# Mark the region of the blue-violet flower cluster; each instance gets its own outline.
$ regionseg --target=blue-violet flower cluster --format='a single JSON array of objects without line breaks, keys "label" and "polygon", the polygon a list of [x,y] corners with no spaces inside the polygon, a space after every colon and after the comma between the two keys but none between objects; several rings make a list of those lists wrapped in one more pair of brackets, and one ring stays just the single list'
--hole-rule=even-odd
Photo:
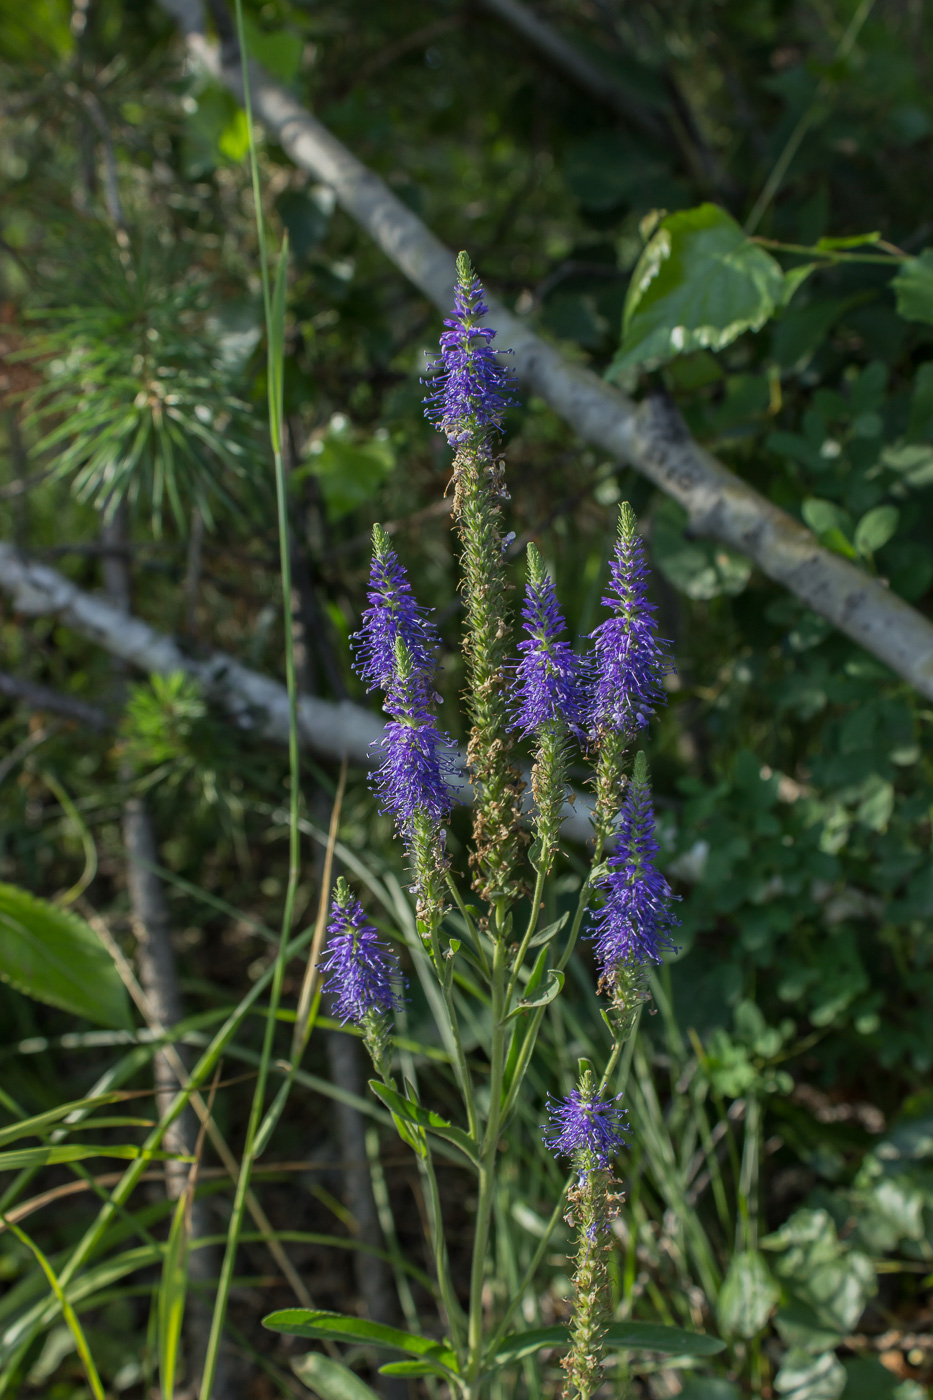
[{"label": "blue-violet flower cluster", "polygon": [[607,862],[606,874],[595,886],[607,894],[603,907],[591,915],[591,934],[601,972],[601,986],[613,987],[620,969],[661,962],[661,950],[674,948],[667,931],[678,922],[669,908],[674,897],[667,881],[653,862],[660,849],[656,838],[651,796],[643,755],[639,753],[634,774],[628,785],[619,818],[617,846]]},{"label": "blue-violet flower cluster", "polygon": [[648,570],[642,542],[635,530],[635,517],[627,503],[620,509],[619,534],[610,567],[609,591],[601,601],[613,613],[591,633],[593,681],[590,722],[595,735],[611,731],[627,736],[648,725],[655,708],[665,700],[662,678],[672,669],[667,642],[658,638],[653,605],[647,599]]},{"label": "blue-violet flower cluster", "polygon": [[587,1172],[595,1168],[608,1169],[614,1156],[627,1142],[625,1134],[629,1129],[629,1125],[619,1105],[621,1095],[605,1098],[599,1096],[595,1089],[583,1083],[562,1100],[548,1099],[550,1121],[543,1136],[545,1143],[555,1156],[570,1156],[579,1170]]},{"label": "blue-violet flower cluster", "polygon": [[402,977],[399,961],[392,949],[381,941],[374,926],[368,922],[360,902],[352,896],[341,880],[337,888],[334,911],[328,927],[330,937],[318,968],[327,975],[325,985],[333,1000],[335,1015],[344,1023],[349,1021],[360,1027],[369,1014],[383,1015],[399,1006]]},{"label": "blue-violet flower cluster", "polygon": [[490,345],[497,332],[478,323],[488,311],[483,288],[464,252],[457,259],[458,274],[453,314],[443,322],[446,328],[440,338],[440,356],[430,365],[432,389],[426,398],[426,415],[453,445],[500,428],[505,411],[514,401],[511,376]]},{"label": "blue-violet flower cluster", "polygon": [[407,648],[414,672],[428,677],[434,669],[434,656],[438,641],[437,630],[427,618],[428,611],[417,603],[405,573],[383,529],[377,524],[373,530],[373,550],[368,593],[369,606],[363,613],[361,630],[350,638],[355,670],[368,689],[391,690],[396,674],[396,640],[401,639]]},{"label": "blue-violet flower cluster", "polygon": [[529,574],[522,614],[527,639],[518,644],[521,659],[516,669],[512,716],[512,725],[526,736],[555,722],[578,734],[582,732],[584,713],[583,666],[570,644],[562,638],[566,625],[557,600],[553,581],[545,570],[534,546],[529,546]]}]

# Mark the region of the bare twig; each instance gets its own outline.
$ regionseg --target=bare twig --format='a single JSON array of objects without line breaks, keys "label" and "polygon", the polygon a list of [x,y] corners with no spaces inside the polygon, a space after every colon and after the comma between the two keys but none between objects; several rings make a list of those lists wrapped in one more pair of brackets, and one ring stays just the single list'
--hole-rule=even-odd
[{"label": "bare twig", "polygon": [[39,713],[48,711],[102,732],[109,728],[111,722],[105,712],[92,705],[39,684],[12,676],[0,670],[0,694],[12,699],[21,701]]},{"label": "bare twig", "polygon": [[[516,374],[528,390],[539,395],[584,439],[639,471],[686,510],[691,535],[716,539],[751,558],[763,572],[888,665],[927,698],[933,698],[933,625],[877,579],[819,545],[811,532],[740,479],[691,438],[673,404],[663,395],[651,395],[639,405],[540,339],[526,323],[490,298],[490,319],[500,332],[502,344],[513,348]],[[339,203],[367,230],[390,259],[441,310],[453,304],[455,257],[412,212],[281,85],[253,64],[253,110],[299,167],[333,188]],[[229,38],[220,49],[192,26],[187,30],[189,51],[239,96],[241,89],[239,62]]]}]

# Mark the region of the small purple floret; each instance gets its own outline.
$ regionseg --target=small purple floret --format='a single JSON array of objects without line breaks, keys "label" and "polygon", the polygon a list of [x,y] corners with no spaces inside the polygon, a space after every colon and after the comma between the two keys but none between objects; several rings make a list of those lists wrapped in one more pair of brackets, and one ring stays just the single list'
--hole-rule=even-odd
[{"label": "small purple floret", "polygon": [[414,596],[405,571],[384,533],[376,527],[368,595],[370,605],[363,613],[362,628],[350,638],[354,656],[354,668],[368,690],[376,688],[388,689],[394,681],[396,665],[396,640],[401,639],[407,648],[413,670],[428,677],[434,670],[434,654],[438,641],[437,630],[427,618],[428,610],[419,605]]},{"label": "small purple floret", "polygon": [[667,642],[657,637],[656,607],[647,600],[648,571],[642,541],[634,530],[634,517],[623,511],[619,537],[611,564],[609,590],[601,601],[613,614],[589,635],[594,644],[590,657],[593,675],[590,724],[596,734],[610,729],[628,737],[647,725],[655,709],[666,702],[662,679],[672,668]]},{"label": "small purple floret", "polygon": [[422,814],[439,825],[450,816],[451,798],[446,779],[455,776],[456,770],[448,739],[439,732],[435,718],[430,712],[422,678],[413,674],[406,679],[397,679],[386,698],[386,708],[392,717],[386,725],[383,739],[377,745],[383,752],[383,760],[373,778],[374,787],[382,802],[382,810],[392,812],[403,835],[407,834],[415,817]]},{"label": "small purple floret", "polygon": [[382,1015],[397,1007],[400,999],[399,986],[403,981],[399,961],[391,947],[380,941],[374,926],[369,923],[358,900],[350,898],[345,906],[336,905],[328,929],[330,937],[325,949],[325,956],[317,966],[326,974],[325,986],[333,1000],[335,1015],[345,1024],[348,1020],[359,1026],[370,1011]]},{"label": "small purple floret", "polygon": [[638,966],[650,961],[660,963],[663,949],[673,949],[668,930],[679,922],[672,914],[670,906],[674,898],[668,882],[653,863],[660,849],[656,837],[649,784],[632,779],[627,788],[619,820],[617,846],[609,860],[607,874],[596,885],[606,893],[605,906],[591,915],[591,934],[604,983],[611,983],[619,965]]},{"label": "small purple floret", "polygon": [[584,1169],[607,1168],[616,1152],[626,1144],[625,1132],[629,1131],[629,1125],[619,1105],[621,1095],[602,1099],[596,1093],[588,1094],[576,1087],[567,1097],[558,1101],[548,1096],[550,1121],[544,1134],[544,1142],[555,1156],[568,1156],[575,1159],[575,1164]]},{"label": "small purple floret", "polygon": [[458,261],[458,277],[453,314],[444,321],[445,329],[440,338],[440,355],[429,367],[431,389],[425,399],[425,414],[453,445],[468,440],[476,434],[500,429],[505,410],[515,402],[512,377],[491,347],[496,331],[477,323],[487,312],[483,287],[462,253]]},{"label": "small purple floret", "polygon": [[527,735],[536,731],[551,721],[560,721],[576,734],[582,731],[584,702],[582,664],[567,641],[561,639],[565,624],[550,576],[542,570],[529,578],[522,615],[528,639],[517,644],[522,657],[516,671],[515,698],[511,717],[512,727]]}]

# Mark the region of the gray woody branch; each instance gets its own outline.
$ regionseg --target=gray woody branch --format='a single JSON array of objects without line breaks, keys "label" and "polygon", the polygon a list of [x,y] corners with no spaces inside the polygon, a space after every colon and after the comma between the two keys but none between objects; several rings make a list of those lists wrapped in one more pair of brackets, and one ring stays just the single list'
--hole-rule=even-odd
[{"label": "gray woody branch", "polygon": [[[63,623],[121,660],[149,674],[187,673],[199,682],[207,695],[227,712],[237,725],[277,744],[288,743],[288,699],[286,689],[275,680],[245,666],[227,654],[216,652],[204,659],[188,655],[173,637],[160,632],[140,619],[121,611],[103,596],[86,592],[49,566],[29,560],[10,545],[0,541],[0,590],[10,596],[18,613],[28,616],[55,615]],[[298,700],[298,721],[302,745],[328,759],[345,757],[359,766],[372,767],[378,760],[378,750],[371,747],[383,736],[383,722],[376,714],[349,701],[331,702],[304,694]],[[564,831],[571,839],[586,842],[592,834],[589,820],[590,798],[579,794],[564,810]],[[461,779],[450,783],[455,800],[467,804],[473,799],[470,785]],[[23,685],[16,684],[20,697],[26,698]],[[61,703],[47,706],[61,710]]]},{"label": "gray woody branch", "polygon": [[[751,558],[760,570],[893,669],[926,697],[933,699],[933,625],[879,581],[819,545],[811,532],[744,482],[691,438],[673,404],[665,396],[651,395],[638,405],[592,372],[567,360],[559,351],[539,338],[524,321],[490,298],[490,316],[500,333],[500,343],[513,349],[516,374],[527,390],[540,396],[585,440],[639,471],[687,511],[691,535],[715,539]],[[452,305],[455,270],[454,256],[398,198],[285,89],[254,64],[250,66],[254,111],[299,168],[332,187],[341,206],[363,227],[398,268],[442,311]],[[192,60],[205,64],[242,101],[239,59],[228,34],[222,48],[206,38],[199,23],[200,6],[180,0],[162,2],[182,23]]]}]

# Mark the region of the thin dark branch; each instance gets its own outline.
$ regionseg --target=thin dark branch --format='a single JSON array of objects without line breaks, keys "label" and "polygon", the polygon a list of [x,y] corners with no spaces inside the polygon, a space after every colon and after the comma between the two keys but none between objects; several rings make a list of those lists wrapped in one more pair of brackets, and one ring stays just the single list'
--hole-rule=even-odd
[{"label": "thin dark branch", "polygon": [[10,699],[21,701],[34,711],[54,713],[103,733],[111,726],[111,721],[105,712],[97,707],[34,682],[13,676],[0,670],[0,693]]}]

